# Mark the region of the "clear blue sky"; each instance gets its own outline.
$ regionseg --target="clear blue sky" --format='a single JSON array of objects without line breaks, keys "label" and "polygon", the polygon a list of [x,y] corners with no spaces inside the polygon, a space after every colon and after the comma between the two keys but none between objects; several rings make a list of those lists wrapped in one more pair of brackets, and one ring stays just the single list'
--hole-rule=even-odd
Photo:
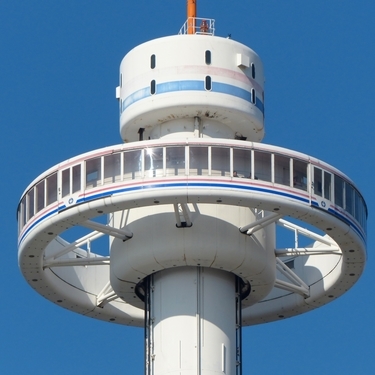
[{"label": "clear blue sky", "polygon": [[[33,179],[54,164],[86,151],[121,142],[118,129],[118,104],[115,98],[120,60],[131,48],[153,38],[176,34],[186,18],[186,0],[147,1],[51,0],[1,0],[0,5],[0,115],[1,130],[0,146],[3,181],[1,185],[2,213],[3,266],[0,275],[2,302],[0,312],[0,374],[143,374],[143,330],[91,320],[60,308],[35,293],[23,279],[17,265],[17,239],[16,208],[22,192]],[[228,1],[198,0],[198,16],[216,19],[217,35],[226,37],[229,32],[233,38],[253,48],[263,60],[266,74],[266,142],[304,152],[330,163],[351,177],[363,193],[370,213],[368,224],[368,262],[364,275],[350,291],[336,301],[312,312],[284,321],[244,329],[244,374],[351,374],[375,374],[374,211],[374,131],[375,108],[374,96],[375,74],[375,4],[374,0],[256,1]]]}]

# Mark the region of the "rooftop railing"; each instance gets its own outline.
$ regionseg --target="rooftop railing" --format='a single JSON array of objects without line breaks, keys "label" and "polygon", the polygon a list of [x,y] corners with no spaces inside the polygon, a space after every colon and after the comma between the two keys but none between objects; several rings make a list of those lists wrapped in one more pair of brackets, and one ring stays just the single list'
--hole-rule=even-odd
[{"label": "rooftop railing", "polygon": [[191,34],[209,35],[213,36],[215,32],[215,21],[216,20],[212,19],[193,17],[189,17],[181,28],[178,34],[180,35]]}]

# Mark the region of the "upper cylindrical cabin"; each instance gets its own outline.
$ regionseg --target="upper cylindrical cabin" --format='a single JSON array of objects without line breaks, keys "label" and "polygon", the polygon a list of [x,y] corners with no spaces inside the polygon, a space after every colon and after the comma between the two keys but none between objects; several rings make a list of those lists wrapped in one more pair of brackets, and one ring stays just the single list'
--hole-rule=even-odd
[{"label": "upper cylindrical cabin", "polygon": [[160,38],[141,44],[129,52],[123,59],[120,66],[120,84],[116,93],[120,103],[120,132],[122,139],[126,142],[150,139],[203,137],[214,138],[239,139],[260,142],[264,135],[264,76],[262,62],[256,53],[248,47],[231,39],[198,33],[193,35],[179,35]]}]

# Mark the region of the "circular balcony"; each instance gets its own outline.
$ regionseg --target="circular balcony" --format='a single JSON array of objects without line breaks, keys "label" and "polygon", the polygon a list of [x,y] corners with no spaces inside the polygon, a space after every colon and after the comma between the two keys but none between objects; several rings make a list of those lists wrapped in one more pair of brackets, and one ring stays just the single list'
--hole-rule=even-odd
[{"label": "circular balcony", "polygon": [[[239,267],[230,271],[248,281],[252,288],[248,301],[243,304],[242,324],[247,325],[276,320],[309,311],[338,297],[354,284],[363,271],[365,259],[367,208],[362,196],[351,180],[335,168],[317,159],[291,150],[263,144],[249,142],[211,139],[188,139],[184,141],[161,140],[137,142],[100,149],[75,157],[50,169],[37,178],[27,189],[21,199],[18,209],[19,237],[19,261],[22,272],[31,286],[48,299],[62,306],[85,315],[122,324],[143,325],[143,310],[132,300],[138,300],[135,289],[130,286],[127,296],[117,296],[109,282],[111,257],[109,242],[113,239],[137,243],[142,235],[134,235],[131,226],[113,224],[113,213],[135,210],[151,210],[154,206],[160,211],[171,212],[175,222],[170,232],[194,230],[195,213],[219,206],[228,207],[228,216],[232,207],[246,207],[256,219],[238,224],[238,235],[251,237],[268,227],[276,227],[276,245],[273,251],[276,262],[276,279],[271,292],[263,296],[262,288],[251,275],[245,275],[246,269]],[[169,266],[201,265],[192,260]],[[163,263],[157,270],[170,267]],[[263,297],[257,304],[257,295]],[[111,240],[102,242],[107,236]]]}]

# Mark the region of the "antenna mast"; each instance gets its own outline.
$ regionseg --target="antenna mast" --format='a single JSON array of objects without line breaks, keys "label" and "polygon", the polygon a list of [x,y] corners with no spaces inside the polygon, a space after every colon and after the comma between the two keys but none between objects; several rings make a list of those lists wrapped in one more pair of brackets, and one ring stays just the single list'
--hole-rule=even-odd
[{"label": "antenna mast", "polygon": [[187,14],[188,30],[188,34],[195,34],[195,26],[196,10],[196,6],[197,0],[187,0]]}]

